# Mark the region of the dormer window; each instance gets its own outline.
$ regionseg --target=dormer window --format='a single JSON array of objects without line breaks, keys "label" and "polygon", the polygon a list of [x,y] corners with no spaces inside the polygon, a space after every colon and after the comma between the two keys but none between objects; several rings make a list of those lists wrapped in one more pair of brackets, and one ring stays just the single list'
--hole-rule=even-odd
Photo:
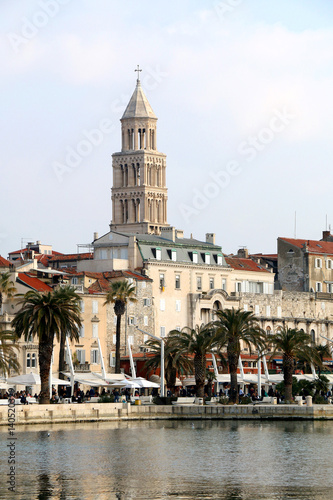
[{"label": "dormer window", "polygon": [[155,259],[156,257],[156,260],[161,260],[162,256],[161,248],[157,247],[158,248],[152,248],[152,252]]},{"label": "dormer window", "polygon": [[196,251],[192,251],[194,252],[189,252],[190,257],[193,263],[198,263],[198,252]]},{"label": "dormer window", "polygon": [[223,265],[223,259],[222,254],[218,254],[217,257],[217,264],[219,265]]}]

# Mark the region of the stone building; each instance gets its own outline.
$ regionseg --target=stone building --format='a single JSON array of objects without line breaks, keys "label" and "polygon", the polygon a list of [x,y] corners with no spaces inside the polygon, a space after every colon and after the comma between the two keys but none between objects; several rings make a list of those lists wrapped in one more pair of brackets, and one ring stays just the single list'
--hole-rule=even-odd
[{"label": "stone building", "polygon": [[325,231],[323,237],[327,236],[327,240],[311,240],[284,238],[278,238],[278,281],[282,290],[294,291],[315,292],[328,294],[330,298],[333,298],[333,241],[329,241],[329,237]]}]

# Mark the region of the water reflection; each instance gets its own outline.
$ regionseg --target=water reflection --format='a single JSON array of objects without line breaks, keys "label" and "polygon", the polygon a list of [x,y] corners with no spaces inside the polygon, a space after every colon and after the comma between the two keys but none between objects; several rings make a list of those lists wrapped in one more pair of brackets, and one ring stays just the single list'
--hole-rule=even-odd
[{"label": "water reflection", "polygon": [[[17,454],[19,465],[17,476],[18,497],[23,499],[92,500],[164,499],[168,498],[193,499],[248,500],[312,500],[328,500],[333,483],[331,472],[333,463],[330,447],[332,424],[328,422],[281,422],[195,421],[164,421],[76,424],[17,428]],[[5,485],[7,469],[6,453],[0,453],[0,499],[10,498]],[[4,429],[0,429],[0,446],[5,449],[7,436]]]}]

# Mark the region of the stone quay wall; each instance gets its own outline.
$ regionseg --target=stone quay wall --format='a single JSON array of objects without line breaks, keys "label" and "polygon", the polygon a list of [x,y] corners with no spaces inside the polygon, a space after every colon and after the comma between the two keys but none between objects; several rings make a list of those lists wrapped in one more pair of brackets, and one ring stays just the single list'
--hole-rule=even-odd
[{"label": "stone quay wall", "polygon": [[[15,425],[65,423],[78,422],[142,420],[175,419],[200,419],[204,420],[219,419],[231,419],[258,420],[262,419],[283,420],[302,419],[313,420],[322,419],[333,420],[333,405],[317,405],[309,406],[287,405],[222,405],[210,406],[188,405],[161,406],[153,405],[138,406],[121,403],[88,403],[86,404],[46,405],[31,405],[27,406],[19,405],[15,406]],[[0,425],[4,426],[8,425],[8,406],[0,406]]]}]

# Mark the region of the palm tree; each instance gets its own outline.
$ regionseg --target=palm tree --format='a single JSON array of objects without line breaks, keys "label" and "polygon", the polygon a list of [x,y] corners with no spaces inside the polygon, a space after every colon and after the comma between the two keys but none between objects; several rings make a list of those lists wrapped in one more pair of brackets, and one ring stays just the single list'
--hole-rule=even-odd
[{"label": "palm tree", "polygon": [[16,293],[16,289],[14,283],[11,279],[11,273],[9,272],[2,272],[4,273],[0,273],[0,310],[3,303],[4,294],[5,296],[6,294],[8,298],[12,298],[15,294]]},{"label": "palm tree", "polygon": [[71,340],[78,340],[81,326],[81,321],[80,296],[70,287],[63,287],[51,292],[28,291],[20,302],[22,306],[12,321],[12,326],[15,332],[18,337],[24,336],[26,342],[30,335],[37,336],[39,343],[39,365],[41,381],[41,390],[40,403],[43,404],[49,403],[49,375],[53,348],[54,336],[59,341],[63,330],[68,334]]},{"label": "palm tree", "polygon": [[185,354],[192,356],[193,354],[193,359],[196,385],[197,397],[204,398],[204,391],[206,372],[206,355],[216,346],[216,338],[215,331],[211,323],[206,325],[196,326],[193,330],[189,327],[184,327],[181,331],[173,330],[169,333],[169,342]]},{"label": "palm tree", "polygon": [[116,329],[116,352],[115,373],[120,373],[120,344],[121,322],[121,318],[124,314],[126,309],[126,305],[128,301],[132,302],[136,302],[135,293],[135,287],[126,280],[118,281],[110,283],[110,288],[107,293],[106,300],[104,304],[105,305],[112,303],[114,304],[114,312],[117,318]]},{"label": "palm tree", "polygon": [[292,383],[293,373],[296,365],[296,361],[300,358],[311,364],[311,363],[320,364],[320,359],[315,349],[311,344],[311,336],[307,334],[302,330],[292,329],[283,327],[274,335],[270,336],[270,343],[273,347],[273,351],[271,355],[271,359],[275,357],[278,352],[282,352],[283,360],[283,367],[285,390],[285,400],[291,402],[292,400]]},{"label": "palm tree", "polygon": [[248,347],[250,354],[253,347],[263,350],[266,344],[266,334],[259,326],[257,318],[250,312],[232,308],[216,311],[217,320],[214,322],[218,338],[218,342],[221,349],[226,347],[227,353],[228,364],[230,375],[230,385],[229,398],[231,402],[238,403],[237,376],[238,361],[241,351],[241,342]]},{"label": "palm tree", "polygon": [[3,373],[4,377],[10,374],[10,370],[13,369],[18,373],[20,366],[17,360],[15,351],[14,347],[19,348],[15,343],[15,337],[13,331],[8,331],[2,330],[4,331],[0,331],[0,373]]},{"label": "palm tree", "polygon": [[321,375],[321,371],[323,366],[323,361],[325,357],[331,358],[332,356],[332,354],[330,348],[328,344],[323,344],[325,345],[318,345],[314,346],[314,348],[316,351],[320,360],[320,364],[318,365],[316,362],[315,364],[318,368],[318,377],[322,376]]},{"label": "palm tree", "polygon": [[[175,387],[176,383],[177,374],[182,374],[187,375],[193,371],[193,364],[192,360],[170,341],[168,336],[165,341],[164,350],[164,363],[166,384],[169,389],[173,389]],[[159,341],[151,339],[145,343],[150,349],[151,354],[145,363],[145,367],[153,369],[160,367],[161,361],[161,345]]]}]

